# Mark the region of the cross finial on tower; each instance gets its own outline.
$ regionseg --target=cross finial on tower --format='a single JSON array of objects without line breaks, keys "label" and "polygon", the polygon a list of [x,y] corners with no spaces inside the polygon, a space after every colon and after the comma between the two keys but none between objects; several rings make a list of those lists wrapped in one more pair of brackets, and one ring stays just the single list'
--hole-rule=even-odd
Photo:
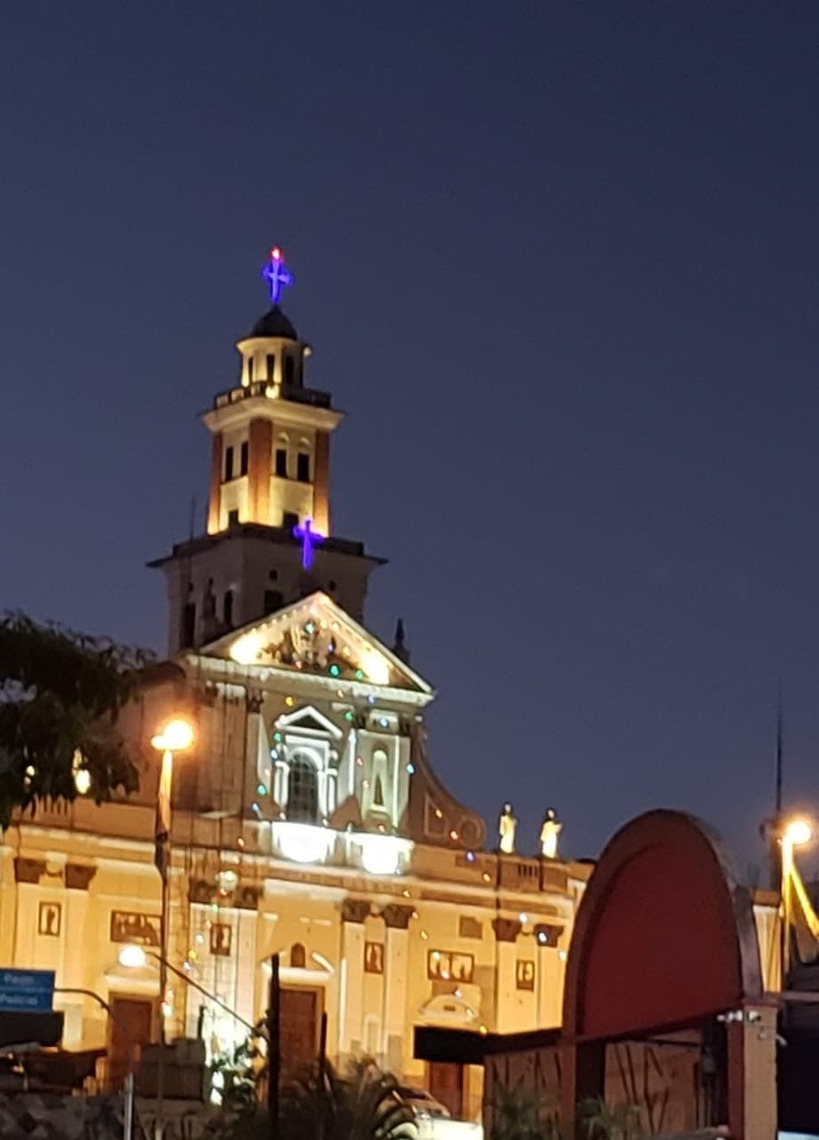
[{"label": "cross finial on tower", "polygon": [[310,569],[314,559],[314,546],[324,541],[324,536],[312,529],[312,519],[306,518],[303,524],[296,525],[293,529],[293,535],[302,541],[302,564],[305,571]]},{"label": "cross finial on tower", "polygon": [[275,304],[279,302],[283,288],[292,284],[293,278],[285,263],[282,248],[275,246],[270,250],[269,261],[261,270],[261,274],[268,282],[271,303]]}]

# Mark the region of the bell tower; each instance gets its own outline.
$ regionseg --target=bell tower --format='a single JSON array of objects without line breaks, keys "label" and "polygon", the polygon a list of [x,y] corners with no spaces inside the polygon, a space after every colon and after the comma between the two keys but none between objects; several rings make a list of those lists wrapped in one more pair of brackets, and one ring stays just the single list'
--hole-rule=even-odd
[{"label": "bell tower", "polygon": [[312,351],[279,306],[282,288],[293,282],[280,248],[275,246],[262,273],[269,284],[271,307],[236,345],[241,359],[238,384],[217,394],[203,420],[211,435],[211,467],[206,534],[176,545],[170,554],[149,564],[165,570],[170,610],[169,652],[202,646],[229,631],[259,619],[319,588],[327,592],[357,620],[362,620],[369,573],[384,560],[366,554],[362,543],[337,537],[331,532],[329,470],[330,438],[344,414],[333,408],[330,394],[306,385],[306,365]]}]

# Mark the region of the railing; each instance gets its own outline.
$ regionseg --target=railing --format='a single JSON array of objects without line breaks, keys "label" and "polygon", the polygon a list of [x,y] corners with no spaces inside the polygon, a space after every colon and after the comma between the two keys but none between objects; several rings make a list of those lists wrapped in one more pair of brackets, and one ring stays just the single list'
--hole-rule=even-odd
[{"label": "railing", "polygon": [[[278,394],[277,398],[292,402],[323,408],[331,408],[331,394],[323,391],[292,386],[282,386],[276,390]],[[271,390],[271,386],[265,381],[258,381],[246,386],[239,387],[217,394],[214,404],[217,409],[222,408],[246,399],[266,397]]]}]

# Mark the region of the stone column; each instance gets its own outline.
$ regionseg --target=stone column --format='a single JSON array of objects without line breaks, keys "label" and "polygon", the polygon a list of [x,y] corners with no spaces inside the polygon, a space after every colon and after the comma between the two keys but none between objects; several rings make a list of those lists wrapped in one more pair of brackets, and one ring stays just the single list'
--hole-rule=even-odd
[{"label": "stone column", "polygon": [[495,1032],[504,1032],[506,1026],[502,1023],[501,1012],[504,1008],[514,1008],[514,1000],[516,989],[516,968],[517,954],[516,939],[522,928],[519,920],[499,917],[492,921],[496,939],[496,973]]},{"label": "stone column", "polygon": [[315,435],[315,447],[313,463],[313,519],[317,532],[324,535],[329,534],[330,521],[329,516],[329,451],[330,439],[329,432],[323,431],[317,431]]},{"label": "stone column", "polygon": [[87,918],[90,884],[96,873],[96,867],[88,865],[67,863],[65,868],[66,904],[66,913],[63,920],[64,951],[63,958],[62,985],[69,988],[84,988],[90,983],[86,971],[88,960],[83,954],[77,952],[77,948],[85,945],[87,930]]},{"label": "stone column", "polygon": [[37,906],[40,896],[39,885],[41,877],[45,872],[46,866],[43,860],[18,856],[14,858],[14,871],[16,886],[16,933],[13,951],[13,961],[17,967],[35,961],[35,939],[38,919]]},{"label": "stone column", "polygon": [[385,925],[383,1021],[381,1050],[387,1061],[388,1070],[402,1077],[404,1071],[405,1049],[411,1050],[413,1043],[405,1041],[407,996],[409,923],[413,913],[413,907],[399,904],[390,904],[384,908],[382,915]]},{"label": "stone column", "polygon": [[365,932],[364,923],[370,912],[370,902],[364,899],[346,898],[342,904],[342,939],[339,996],[339,1056],[342,1061],[360,1051],[363,1027],[363,971]]},{"label": "stone column", "polygon": [[236,892],[236,936],[237,944],[234,948],[237,969],[236,1010],[245,1020],[253,1024],[256,1017],[256,989],[260,974],[256,955],[258,906],[262,888],[255,885],[242,884]]},{"label": "stone column", "polygon": [[[262,692],[248,691],[246,697],[246,733],[243,784],[243,805],[245,815],[254,818],[258,818],[251,810],[251,805],[254,801],[261,802],[258,787],[264,776],[264,767],[260,772],[260,751],[265,742],[264,728],[261,715],[264,700]],[[269,758],[266,766],[271,766]],[[273,789],[271,780],[271,794]]]}]

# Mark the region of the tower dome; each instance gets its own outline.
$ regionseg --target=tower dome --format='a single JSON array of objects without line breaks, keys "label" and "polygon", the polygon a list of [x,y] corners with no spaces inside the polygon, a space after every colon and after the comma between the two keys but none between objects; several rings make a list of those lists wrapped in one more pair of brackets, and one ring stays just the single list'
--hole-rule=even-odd
[{"label": "tower dome", "polygon": [[284,313],[278,304],[274,304],[266,313],[255,322],[250,334],[250,338],[274,337],[298,341],[298,335],[294,325]]}]

